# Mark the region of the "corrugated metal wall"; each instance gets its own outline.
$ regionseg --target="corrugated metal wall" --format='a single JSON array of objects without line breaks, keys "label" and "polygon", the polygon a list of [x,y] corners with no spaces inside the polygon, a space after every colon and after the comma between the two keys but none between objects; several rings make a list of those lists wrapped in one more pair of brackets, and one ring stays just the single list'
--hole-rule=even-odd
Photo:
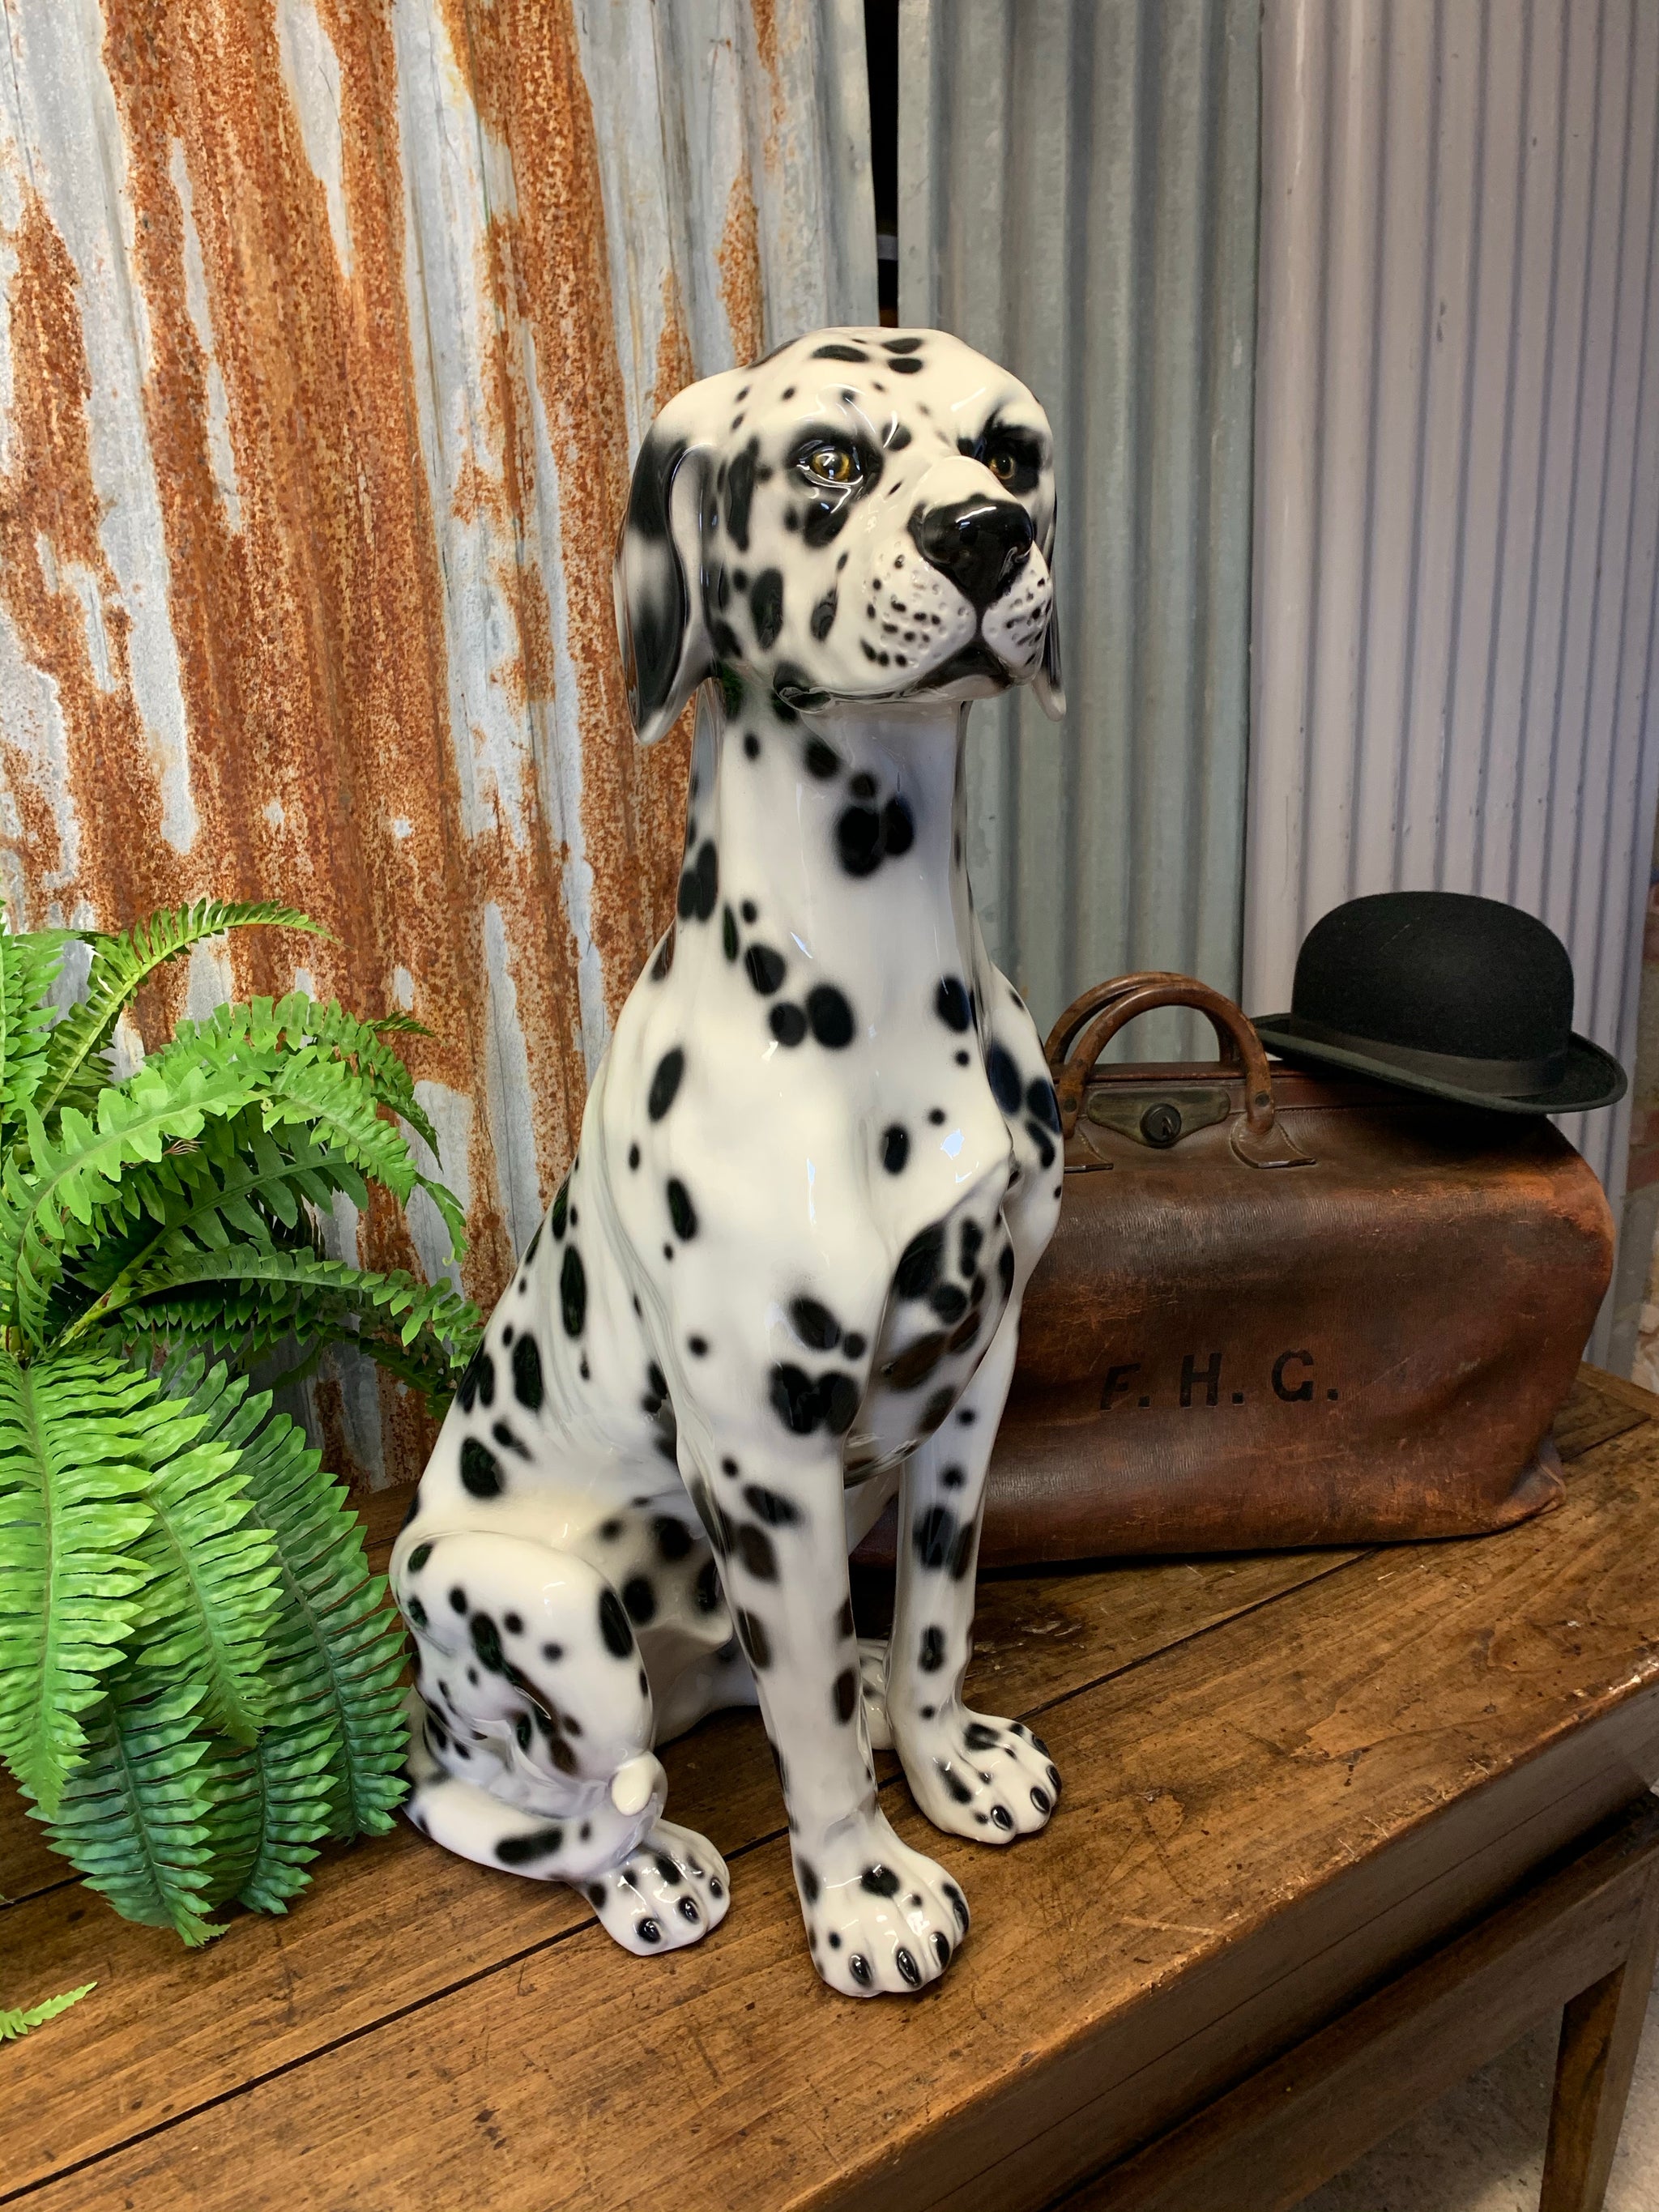
[{"label": "corrugated metal wall", "polygon": [[[633,448],[655,409],[681,385],[818,322],[876,319],[862,12],[850,0],[7,0],[0,21],[0,856],[13,920],[117,921],[191,896],[276,896],[306,905],[337,941],[252,940],[234,956],[237,988],[286,988],[297,971],[358,1008],[409,1007],[436,1033],[410,1054],[470,1217],[469,1287],[489,1300],[570,1154],[588,1070],[671,903],[686,761],[684,733],[641,754],[629,731],[614,634],[609,567]],[[410,1459],[421,1443],[410,1408],[371,1375],[319,1394],[335,1465]],[[344,1228],[381,1265],[417,1257],[392,1212]],[[204,958],[187,984],[198,1002],[234,979]],[[414,1222],[417,1246],[433,1261],[435,1223]]]},{"label": "corrugated metal wall", "polygon": [[[1088,981],[1137,966],[1180,967],[1233,992],[1238,987],[1248,697],[1249,585],[1259,70],[1257,0],[901,0],[899,320],[946,327],[1018,372],[1045,404],[1054,426],[1061,495],[1056,569],[1069,714],[1057,733],[1026,694],[975,709],[970,779],[974,885],[988,943],[1046,1022]],[[1182,1048],[1180,1017],[1138,1024],[1120,1048],[1136,1057]]]},{"label": "corrugated metal wall", "polygon": [[[1659,517],[1659,231],[1656,230],[1659,13],[1650,0],[1267,0],[1264,20],[1252,749],[1244,987],[1253,1009],[1286,1005],[1297,944],[1311,921],[1348,896],[1397,886],[1473,890],[1517,903],[1548,921],[1573,952],[1579,1026],[1631,1063],[1659,764],[1659,721],[1652,705]],[[1628,1108],[1566,1124],[1620,1204]]]}]

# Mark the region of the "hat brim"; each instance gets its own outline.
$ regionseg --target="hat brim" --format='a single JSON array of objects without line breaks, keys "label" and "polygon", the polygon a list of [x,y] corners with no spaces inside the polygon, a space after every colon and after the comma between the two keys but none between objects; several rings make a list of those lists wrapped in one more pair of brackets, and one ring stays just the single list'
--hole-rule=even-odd
[{"label": "hat brim", "polygon": [[1495,1094],[1443,1082],[1390,1060],[1386,1044],[1363,1054],[1299,1035],[1293,1013],[1280,1013],[1252,1019],[1262,1043],[1283,1058],[1325,1063],[1419,1092],[1486,1110],[1522,1116],[1535,1116],[1583,1111],[1613,1104],[1623,1097],[1628,1085],[1625,1071],[1611,1054],[1576,1032],[1571,1036],[1568,1062],[1560,1080],[1547,1092],[1522,1095]]}]

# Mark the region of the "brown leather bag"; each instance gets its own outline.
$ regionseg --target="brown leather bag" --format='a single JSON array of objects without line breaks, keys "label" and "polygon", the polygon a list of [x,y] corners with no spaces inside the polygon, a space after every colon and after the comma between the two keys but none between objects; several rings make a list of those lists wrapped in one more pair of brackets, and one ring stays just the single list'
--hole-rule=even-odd
[{"label": "brown leather bag", "polygon": [[[1613,1226],[1599,1181],[1549,1122],[1477,1112],[1384,1085],[1271,1066],[1252,1026],[1233,1003],[1193,979],[1160,974],[1127,976],[1089,991],[1062,1015],[1047,1044],[1066,1133],[1066,1194],[1056,1234],[1026,1293],[1018,1366],[991,1469],[981,1558],[988,1565],[1105,1555],[1342,1545],[1488,1532],[1554,1505],[1563,1495],[1559,1462],[1548,1437],[1610,1276]],[[1169,1005],[1198,1008],[1217,1030],[1222,1064],[1097,1066],[1097,1056],[1127,1022]]]}]

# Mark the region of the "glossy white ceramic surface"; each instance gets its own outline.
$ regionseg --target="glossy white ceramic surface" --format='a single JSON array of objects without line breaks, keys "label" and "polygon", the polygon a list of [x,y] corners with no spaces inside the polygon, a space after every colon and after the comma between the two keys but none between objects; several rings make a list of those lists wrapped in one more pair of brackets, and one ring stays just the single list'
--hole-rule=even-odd
[{"label": "glossy white ceramic surface", "polygon": [[[1049,569],[1054,498],[1048,424],[1031,395],[1005,372],[943,333],[835,330],[687,389],[663,411],[641,452],[617,568],[618,614],[636,728],[651,741],[702,687],[678,918],[626,1004],[588,1099],[577,1160],[523,1258],[447,1419],[392,1569],[421,1656],[411,1819],[451,1850],[583,1889],[616,1940],[642,1954],[696,1940],[727,1910],[726,1869],[710,1844],[663,1820],[665,1781],[653,1747],[720,1705],[758,1700],[778,1759],[809,1945],[820,1974],[849,1995],[919,1988],[943,1972],[969,1926],[965,1898],[951,1875],[898,1841],[876,1801],[871,1741],[892,1743],[923,1812],[950,1834],[1003,1844],[1047,1823],[1059,1777],[1030,1732],[963,1705],[982,1481],[1012,1371],[1022,1288],[1054,1229],[1062,1185],[1057,1110],[1032,1021],[983,951],[963,858],[966,702],[1026,679],[1060,706]],[[894,1632],[886,1650],[854,1639],[846,1555],[897,1487],[902,1521]]]}]

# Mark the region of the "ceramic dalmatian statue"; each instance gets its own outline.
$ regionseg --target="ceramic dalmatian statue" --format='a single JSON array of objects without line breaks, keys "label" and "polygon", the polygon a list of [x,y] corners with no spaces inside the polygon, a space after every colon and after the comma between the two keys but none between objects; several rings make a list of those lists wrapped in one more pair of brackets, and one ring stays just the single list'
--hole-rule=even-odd
[{"label": "ceramic dalmatian statue", "polygon": [[[587,1099],[578,1157],[500,1303],[450,1412],[392,1559],[392,1584],[419,1648],[411,1820],[446,1847],[489,1865],[577,1885],[615,1940],[641,1954],[693,1942],[726,1914],[726,1869],[709,1843],[667,1820],[657,1746],[716,1707],[757,1700],[778,1761],[809,1948],[820,1975],[848,1996],[920,1989],[943,1973],[969,1925],[964,1893],[947,1872],[899,1840],[878,1806],[871,1748],[891,1745],[923,1813],[951,1836],[1003,1845],[1048,1822],[1060,1780],[1037,1737],[963,1705],[983,1481],[1013,1364],[1023,1287],[1053,1231],[1062,1191],[1059,1115],[1033,1021],[982,945],[964,864],[963,742],[969,702],[1029,679],[1051,714],[1062,709],[1049,562],[1055,510],[1050,430],[1041,406],[1014,377],[945,334],[839,329],[687,388],[662,411],[640,453],[617,562],[617,605],[635,729],[653,742],[701,685],[678,915],[627,1002]],[[855,1640],[847,1554],[897,1489],[902,1522],[891,1646]]]}]

